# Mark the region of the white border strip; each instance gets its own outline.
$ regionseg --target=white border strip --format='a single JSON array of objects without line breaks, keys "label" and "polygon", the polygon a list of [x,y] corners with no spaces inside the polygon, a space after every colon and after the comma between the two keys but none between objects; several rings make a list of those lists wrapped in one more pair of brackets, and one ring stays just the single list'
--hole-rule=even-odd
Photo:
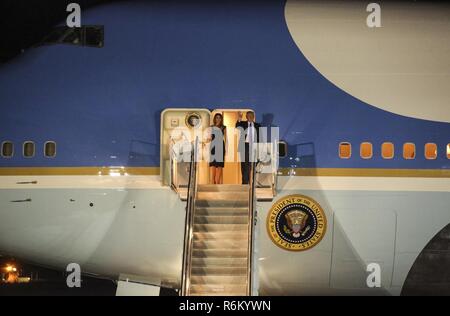
[{"label": "white border strip", "polygon": [[[278,176],[278,191],[289,190],[295,190],[299,191],[303,190],[346,191],[385,191],[450,192],[450,182],[448,178],[419,178],[387,177],[362,177],[300,176]],[[110,176],[105,175],[101,176],[4,176],[0,177],[0,189],[169,189],[169,186],[163,186],[161,182],[160,176],[156,175],[149,176],[143,175],[136,176],[132,175],[126,176]]]}]

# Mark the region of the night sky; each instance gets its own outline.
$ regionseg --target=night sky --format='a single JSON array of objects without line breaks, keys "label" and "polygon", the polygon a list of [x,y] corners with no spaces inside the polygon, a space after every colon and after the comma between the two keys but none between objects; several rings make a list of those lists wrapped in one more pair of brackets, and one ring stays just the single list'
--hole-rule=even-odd
[{"label": "night sky", "polygon": [[[0,11],[2,15],[0,22],[0,35],[2,39],[0,42],[0,63],[5,63],[18,56],[25,51],[33,47],[41,44],[44,39],[57,24],[62,22],[67,16],[66,8],[68,4],[74,2],[69,0],[2,0],[0,3]],[[109,0],[77,0],[76,3],[80,4],[82,10],[91,7],[105,3],[119,1]]]}]

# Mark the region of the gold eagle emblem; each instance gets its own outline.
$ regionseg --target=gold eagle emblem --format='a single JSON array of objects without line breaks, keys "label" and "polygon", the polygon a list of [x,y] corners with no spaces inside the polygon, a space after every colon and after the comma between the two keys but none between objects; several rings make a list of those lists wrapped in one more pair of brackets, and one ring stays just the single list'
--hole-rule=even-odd
[{"label": "gold eagle emblem", "polygon": [[285,214],[285,217],[287,221],[288,226],[292,232],[292,236],[296,238],[300,237],[303,233],[304,228],[305,229],[307,218],[308,220],[308,216],[304,211],[294,210]]}]

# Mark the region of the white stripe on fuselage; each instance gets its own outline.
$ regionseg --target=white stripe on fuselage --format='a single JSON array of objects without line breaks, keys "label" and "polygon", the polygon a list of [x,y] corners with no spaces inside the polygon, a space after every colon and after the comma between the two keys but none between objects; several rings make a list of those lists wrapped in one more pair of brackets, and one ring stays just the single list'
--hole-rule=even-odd
[{"label": "white stripe on fuselage", "polygon": [[[278,179],[278,191],[289,190],[326,190],[349,191],[407,191],[430,192],[450,192],[450,182],[448,178],[393,177],[346,177],[342,176],[338,177],[328,176],[280,176]],[[4,176],[0,177],[0,189],[103,189],[153,189],[170,188],[162,185],[160,176],[129,175],[127,176]]]}]

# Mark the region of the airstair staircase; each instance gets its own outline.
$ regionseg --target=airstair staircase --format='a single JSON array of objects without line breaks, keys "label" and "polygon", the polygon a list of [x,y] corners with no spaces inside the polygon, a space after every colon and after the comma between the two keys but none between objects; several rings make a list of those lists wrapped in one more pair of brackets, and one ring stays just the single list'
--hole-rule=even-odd
[{"label": "airstair staircase", "polygon": [[187,215],[186,222],[181,295],[188,296],[248,296],[252,294],[252,262],[255,192],[252,179],[249,185],[197,185],[196,164],[194,161],[191,166],[187,206]]}]

